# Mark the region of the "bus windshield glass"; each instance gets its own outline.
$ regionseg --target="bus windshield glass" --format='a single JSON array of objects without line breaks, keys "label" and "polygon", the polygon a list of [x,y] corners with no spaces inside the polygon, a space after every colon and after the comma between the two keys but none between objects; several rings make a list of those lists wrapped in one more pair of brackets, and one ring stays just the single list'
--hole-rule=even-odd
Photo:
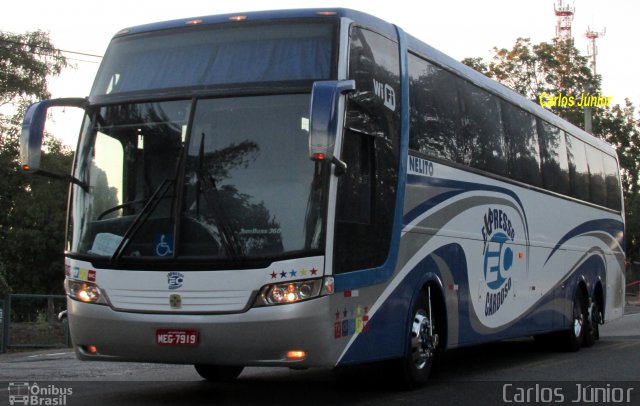
[{"label": "bus windshield glass", "polygon": [[309,94],[290,94],[158,102],[106,106],[95,110],[84,130],[75,175],[90,186],[86,189],[74,187],[69,235],[71,253],[106,258],[111,260],[145,258],[246,260],[308,254],[321,248],[322,221],[321,196],[322,185],[320,165],[310,161],[307,154]]},{"label": "bus windshield glass", "polygon": [[91,100],[112,96],[126,97],[138,93],[154,93],[190,90],[194,91],[231,85],[262,84],[277,82],[308,81],[327,79],[332,75],[333,47],[335,31],[335,23],[293,22],[289,24],[247,24],[214,26],[198,26],[175,30],[163,30],[114,38],[108,50],[91,93]]}]

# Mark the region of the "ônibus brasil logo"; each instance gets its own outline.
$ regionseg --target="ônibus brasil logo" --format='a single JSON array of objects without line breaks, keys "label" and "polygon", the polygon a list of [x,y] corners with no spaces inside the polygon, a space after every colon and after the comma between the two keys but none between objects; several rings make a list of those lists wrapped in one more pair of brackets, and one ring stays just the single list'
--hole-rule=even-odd
[{"label": "\u00f4nibus brasil logo", "polygon": [[484,216],[484,224],[482,228],[482,234],[484,242],[484,277],[488,289],[486,293],[485,302],[485,316],[492,316],[497,312],[505,301],[512,287],[512,280],[510,276],[514,258],[513,249],[505,244],[515,239],[515,231],[511,221],[504,211],[490,208]]}]

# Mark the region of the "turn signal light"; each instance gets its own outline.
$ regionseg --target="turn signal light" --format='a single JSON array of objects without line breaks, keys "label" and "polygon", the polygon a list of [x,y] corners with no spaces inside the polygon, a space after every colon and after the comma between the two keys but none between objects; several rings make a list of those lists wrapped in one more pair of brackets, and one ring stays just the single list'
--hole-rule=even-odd
[{"label": "turn signal light", "polygon": [[288,351],[286,355],[287,359],[292,360],[304,360],[306,357],[306,353],[305,351],[297,350],[291,350],[293,351]]}]

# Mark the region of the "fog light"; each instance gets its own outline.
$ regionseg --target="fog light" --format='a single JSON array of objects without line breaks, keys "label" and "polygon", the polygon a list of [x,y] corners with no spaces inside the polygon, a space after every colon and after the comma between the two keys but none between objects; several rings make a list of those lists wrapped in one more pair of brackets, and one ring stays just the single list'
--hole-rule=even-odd
[{"label": "fog light", "polygon": [[82,347],[85,352],[93,355],[97,354],[97,347],[93,345],[88,345]]},{"label": "fog light", "polygon": [[304,351],[298,350],[294,350],[292,351],[288,351],[286,357],[290,360],[304,360],[306,357],[306,352]]}]

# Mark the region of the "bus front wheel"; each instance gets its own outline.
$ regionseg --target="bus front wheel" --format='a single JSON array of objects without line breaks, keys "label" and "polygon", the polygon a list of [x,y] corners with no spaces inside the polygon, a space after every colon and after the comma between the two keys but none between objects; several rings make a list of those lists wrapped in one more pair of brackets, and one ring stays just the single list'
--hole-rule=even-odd
[{"label": "bus front wheel", "polygon": [[208,381],[215,382],[227,382],[232,381],[238,377],[241,373],[244,367],[240,366],[229,366],[207,365],[194,365],[197,372],[200,376]]},{"label": "bus front wheel", "polygon": [[404,384],[410,388],[414,388],[424,384],[428,379],[439,351],[439,336],[438,331],[439,325],[436,321],[436,313],[434,305],[435,298],[430,286],[425,292],[421,292],[415,303],[411,314],[412,318],[409,324],[409,337],[405,356],[399,361],[402,369],[404,380]]}]

